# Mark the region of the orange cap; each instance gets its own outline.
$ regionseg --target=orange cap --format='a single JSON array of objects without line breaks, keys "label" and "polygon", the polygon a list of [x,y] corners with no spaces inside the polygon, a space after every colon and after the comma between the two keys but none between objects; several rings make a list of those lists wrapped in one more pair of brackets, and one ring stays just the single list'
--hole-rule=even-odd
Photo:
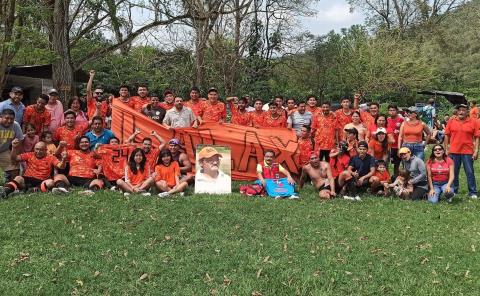
[{"label": "orange cap", "polygon": [[217,155],[220,157],[222,157],[220,153],[213,147],[209,146],[208,146],[201,149],[198,155],[199,159],[200,160],[205,158],[209,158],[214,156]]}]

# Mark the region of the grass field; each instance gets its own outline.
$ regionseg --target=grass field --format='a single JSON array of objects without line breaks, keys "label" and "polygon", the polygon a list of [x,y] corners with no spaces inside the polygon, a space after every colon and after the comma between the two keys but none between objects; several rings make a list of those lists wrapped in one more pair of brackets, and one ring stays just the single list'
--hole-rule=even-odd
[{"label": "grass field", "polygon": [[165,199],[132,196],[127,199],[118,193],[104,192],[89,198],[74,194],[68,197],[34,194],[0,201],[0,271],[1,295],[101,295],[389,295],[478,295],[480,290],[480,201],[466,199],[464,188],[453,204],[430,205],[426,202],[415,202],[364,196],[362,203],[338,199],[326,202],[319,201],[310,186],[301,193],[302,200],[296,201],[250,198],[236,194],[228,196],[193,196]]}]

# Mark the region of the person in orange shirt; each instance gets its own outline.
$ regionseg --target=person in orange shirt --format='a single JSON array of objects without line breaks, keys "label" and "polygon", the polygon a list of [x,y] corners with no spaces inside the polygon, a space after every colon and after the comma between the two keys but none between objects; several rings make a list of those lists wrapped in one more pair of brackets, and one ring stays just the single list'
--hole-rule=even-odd
[{"label": "person in orange shirt", "polygon": [[477,102],[475,101],[471,101],[470,104],[470,118],[477,119],[479,118],[479,111],[477,106]]},{"label": "person in orange shirt", "polygon": [[234,105],[234,101],[237,97],[227,97],[226,100],[228,104],[231,111],[231,123],[234,124],[245,126],[252,126],[251,119],[251,112],[247,112],[246,107],[246,105],[248,101],[245,97],[241,97],[238,101],[238,105],[236,106]]},{"label": "person in orange shirt", "polygon": [[289,116],[294,113],[297,109],[296,103],[294,98],[290,98],[286,100],[287,109],[286,107],[287,115],[288,116]]},{"label": "person in orange shirt", "polygon": [[388,162],[390,146],[391,146],[388,142],[386,129],[384,128],[378,128],[375,133],[375,137],[371,138],[368,144],[369,148],[368,153],[374,157],[376,161],[382,160],[387,163]]},{"label": "person in orange shirt", "polygon": [[43,192],[56,188],[55,186],[64,184],[62,183],[66,178],[62,175],[57,175],[52,179],[53,167],[64,170],[66,161],[66,156],[62,156],[60,162],[56,157],[47,154],[47,148],[44,142],[38,142],[34,148],[34,152],[19,154],[20,142],[18,139],[13,139],[12,144],[11,158],[13,162],[18,162],[22,161],[26,163],[26,168],[23,176],[16,176],[12,181],[7,183],[2,187],[0,187],[0,198],[5,198],[10,194],[14,193],[15,194],[20,193],[20,190],[25,191],[28,189],[39,190]]},{"label": "person in orange shirt", "polygon": [[99,145],[99,147],[95,150],[95,154],[100,158],[96,160],[100,166],[102,171],[101,175],[101,179],[104,181],[105,187],[110,188],[110,190],[115,191],[116,189],[116,181],[124,177],[125,171],[125,167],[128,161],[128,157],[135,148],[137,148],[135,144],[128,143],[124,144],[120,144],[120,140],[115,137],[110,139],[108,144]]},{"label": "person in orange shirt", "polygon": [[298,158],[297,162],[299,166],[303,166],[307,165],[310,161],[310,155],[314,148],[310,132],[311,131],[310,126],[306,125],[302,125],[300,133],[300,137],[298,139],[298,149],[297,147],[298,154]]},{"label": "person in orange shirt", "polygon": [[87,115],[90,120],[95,116],[101,116],[105,122],[106,117],[109,112],[109,105],[107,101],[103,99],[103,89],[98,87],[92,92],[93,81],[95,74],[95,70],[90,70],[89,73],[90,77],[87,83]]},{"label": "person in orange shirt", "polygon": [[26,124],[31,124],[35,126],[36,134],[41,135],[44,131],[48,130],[51,120],[51,115],[45,107],[48,102],[49,98],[46,94],[40,94],[37,99],[36,104],[30,105],[25,108],[23,117],[23,121],[24,131]]},{"label": "person in orange shirt", "polygon": [[267,127],[285,127],[287,126],[285,114],[285,110],[281,109],[279,111],[277,104],[278,103],[272,102],[270,103],[269,104],[269,110],[265,113],[264,117],[264,121],[262,126]]},{"label": "person in orange shirt", "polygon": [[255,110],[251,112],[251,118],[252,126],[256,128],[263,127],[264,121],[264,117],[266,113],[266,112],[262,110],[263,105],[263,101],[260,99],[256,99],[254,103],[254,108]]},{"label": "person in orange shirt", "polygon": [[65,150],[67,146],[67,143],[63,141],[59,143],[59,149],[57,149],[56,156],[61,158],[61,153],[65,151],[67,159],[69,163],[69,170],[67,178],[66,186],[77,186],[88,189],[80,193],[88,195],[94,194],[94,191],[98,190],[104,187],[103,181],[98,178],[101,170],[95,157],[94,152],[90,151],[90,142],[89,138],[85,136],[82,136],[76,140],[76,149]]},{"label": "person in orange shirt", "polygon": [[[378,103],[374,102],[371,102],[368,106],[368,111],[360,111],[360,116],[362,121],[368,129],[369,127],[375,123],[375,120],[379,114],[380,107]],[[355,93],[354,98],[354,102],[353,107],[355,110],[359,110],[359,106],[360,95]]]},{"label": "person in orange shirt", "polygon": [[388,171],[386,163],[384,160],[378,160],[376,163],[376,169],[374,175],[370,178],[369,182],[370,182],[371,193],[376,193],[380,195],[384,195],[385,193],[382,189],[386,188],[386,184],[389,184],[391,180],[391,177]]},{"label": "person in orange shirt", "polygon": [[329,102],[323,102],[321,108],[322,112],[317,114],[312,120],[312,125],[311,127],[315,136],[314,140],[315,144],[315,151],[319,151],[319,156],[321,161],[324,160],[328,162],[329,158],[330,150],[334,148],[336,143],[338,143],[338,122],[333,112],[330,111],[330,107],[331,107]]},{"label": "person in orange shirt", "polygon": [[146,84],[140,84],[139,86],[138,84],[137,92],[138,96],[134,96],[129,99],[133,101],[133,107],[137,112],[141,112],[142,108],[149,103],[150,103],[150,100],[148,88]]},{"label": "person in orange shirt", "polygon": [[190,100],[184,103],[185,106],[190,108],[193,112],[196,117],[200,116],[199,115],[200,110],[205,102],[205,99],[200,97],[200,89],[197,87],[192,87],[190,91]]},{"label": "person in orange shirt", "polygon": [[66,149],[74,149],[77,139],[85,133],[88,129],[88,123],[84,122],[80,124],[76,123],[76,113],[72,110],[67,110],[64,114],[64,125],[58,128],[53,135],[53,141],[58,142],[62,141],[66,142]]},{"label": "person in orange shirt", "polygon": [[[143,149],[144,152],[147,159],[147,164],[153,173],[160,151],[165,147],[166,141],[155,131],[151,131],[151,136],[155,137],[160,144],[158,148],[152,147],[152,139],[148,137],[143,138],[141,144],[139,148]],[[126,143],[134,143],[135,137],[141,133],[141,130],[137,128],[133,134],[127,139]]]},{"label": "person in orange shirt", "polygon": [[119,188],[123,191],[125,196],[127,196],[133,193],[140,193],[145,196],[150,196],[151,194],[147,191],[151,188],[154,183],[154,179],[151,174],[150,168],[147,164],[147,159],[144,151],[140,148],[136,148],[130,155],[129,160],[125,169],[125,174],[123,179],[119,179],[116,183]]},{"label": "person in orange shirt", "polygon": [[117,101],[121,102],[126,105],[133,109],[134,109],[135,105],[135,104],[134,100],[130,97],[129,86],[124,84],[119,86],[119,97],[116,97],[111,100],[116,101]]},{"label": "person in orange shirt", "polygon": [[358,130],[355,128],[349,128],[351,129],[346,129],[344,130],[347,135],[345,141],[347,143],[348,147],[348,153],[350,157],[357,155],[357,148],[359,140],[358,135]]},{"label": "person in orange shirt", "polygon": [[216,122],[221,123],[225,122],[226,116],[226,109],[224,104],[218,100],[218,90],[215,88],[210,88],[208,91],[208,101],[205,102],[200,109],[199,114],[198,120],[201,125],[204,122]]},{"label": "person in orange shirt", "polygon": [[188,185],[187,181],[181,181],[180,178],[181,174],[180,169],[178,162],[174,161],[171,154],[170,150],[166,149],[162,149],[159,157],[157,165],[155,167],[155,186],[161,192],[157,195],[160,197],[164,197],[172,194],[179,193],[183,196],[183,192]]},{"label": "person in orange shirt", "polygon": [[174,92],[170,89],[166,89],[163,94],[164,98],[164,102],[160,103],[159,105],[166,110],[169,110],[173,108],[174,106],[174,102],[175,96]]},{"label": "person in orange shirt", "polygon": [[345,127],[347,124],[352,123],[352,119],[353,111],[351,108],[351,104],[350,99],[345,97],[346,98],[342,98],[341,103],[341,108],[335,111],[335,115],[339,124],[339,130],[342,131]]},{"label": "person in orange shirt", "polygon": [[317,113],[321,112],[320,108],[317,107],[317,100],[315,96],[313,95],[311,95],[307,97],[307,104],[306,111],[311,112],[313,117],[314,117],[318,114]]}]

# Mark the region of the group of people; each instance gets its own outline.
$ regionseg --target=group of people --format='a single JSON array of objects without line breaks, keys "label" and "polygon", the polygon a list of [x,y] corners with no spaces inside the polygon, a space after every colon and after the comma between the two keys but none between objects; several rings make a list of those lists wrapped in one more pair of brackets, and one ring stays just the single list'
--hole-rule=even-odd
[{"label": "group of people", "polygon": [[[381,114],[378,102],[360,106],[360,95],[341,99],[341,108],[333,112],[330,102],[322,102],[319,107],[316,96],[309,96],[304,102],[277,96],[268,104],[257,98],[250,107],[250,97],[227,97],[224,103],[219,100],[218,89],[208,88],[207,98],[202,98],[198,88],[192,88],[186,101],[169,89],[164,90],[162,100],[158,94],[149,93],[147,85],[138,85],[136,96],[131,96],[129,86],[120,85],[118,97],[105,97],[102,87],[93,88],[95,73],[92,69],[85,98],[74,97],[69,103],[65,112],[57,90],[53,89],[39,96],[34,104],[25,107],[22,102],[23,90],[19,87],[12,88],[9,99],[0,103],[0,162],[7,181],[0,191],[3,196],[22,192],[26,189],[67,193],[71,186],[85,187],[84,194],[93,194],[95,190],[107,187],[120,190],[126,195],[134,193],[149,195],[154,187],[161,196],[183,192],[188,185],[193,183],[192,166],[178,139],[164,140],[154,131],[139,144],[134,143],[140,131],[136,131],[124,144],[110,131],[111,103],[116,101],[144,114],[169,129],[198,126],[210,122],[226,123],[229,112],[231,124],[260,128],[264,127],[293,129],[298,138],[297,163],[301,170],[300,176],[292,176],[274,160],[275,152],[269,151],[257,169],[259,184],[264,186],[265,180],[285,176],[288,182],[301,188],[309,180],[319,191],[319,197],[327,199],[339,195],[347,199],[360,199],[358,192],[367,191],[373,194],[388,195],[392,194],[405,199],[427,199],[435,204],[442,195],[450,202],[459,188],[459,176],[462,163],[466,174],[470,198],[477,198],[473,161],[477,159],[480,130],[477,107],[472,102],[472,108],[463,104],[456,105],[454,114],[444,122],[444,130],[435,123],[436,116],[433,99],[421,109],[415,107],[407,108],[403,117],[398,107],[392,104],[388,106],[388,115]],[[425,161],[426,144],[434,142],[429,160]],[[152,137],[159,141],[159,147],[152,147]],[[119,155],[111,155],[112,146],[119,151]],[[420,119],[422,112],[429,119],[425,122]]]}]

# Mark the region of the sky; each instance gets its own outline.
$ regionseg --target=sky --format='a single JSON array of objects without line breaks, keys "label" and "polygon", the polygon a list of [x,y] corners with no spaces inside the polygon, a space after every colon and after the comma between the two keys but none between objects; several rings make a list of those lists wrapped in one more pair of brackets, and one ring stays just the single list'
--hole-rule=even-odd
[{"label": "sky", "polygon": [[315,35],[323,35],[332,30],[338,32],[343,28],[347,28],[355,24],[362,24],[364,21],[364,15],[358,11],[350,12],[350,6],[346,0],[321,0],[312,6],[312,9],[316,10],[316,15],[309,17],[303,17],[301,21],[304,29],[308,30]]}]

